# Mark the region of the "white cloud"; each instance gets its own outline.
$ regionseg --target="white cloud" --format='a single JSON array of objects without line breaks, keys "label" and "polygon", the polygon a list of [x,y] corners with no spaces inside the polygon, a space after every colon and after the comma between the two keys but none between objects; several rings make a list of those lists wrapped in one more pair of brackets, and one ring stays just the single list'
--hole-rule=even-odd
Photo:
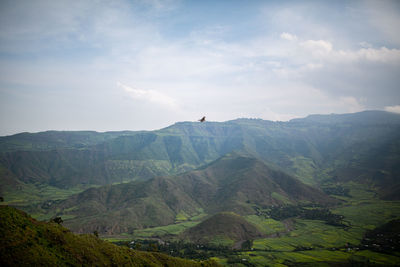
[{"label": "white cloud", "polygon": [[308,40],[303,42],[302,41],[299,45],[303,48],[314,57],[320,58],[328,56],[332,51],[332,45],[330,42],[323,40]]},{"label": "white cloud", "polygon": [[400,49],[389,49],[385,47],[381,47],[380,49],[369,48],[365,49],[365,48],[358,50],[360,51],[355,52],[359,59],[364,59],[368,61],[372,61],[384,63],[399,64],[400,64]]},{"label": "white cloud", "polygon": [[347,112],[358,112],[364,110],[365,108],[364,106],[360,104],[358,100],[354,97],[350,96],[345,96],[347,97],[342,97],[341,96],[340,101],[344,107]]},{"label": "white cloud", "polygon": [[395,105],[393,106],[387,106],[383,109],[386,111],[396,113],[400,113],[400,105]]},{"label": "white cloud", "polygon": [[283,39],[290,41],[295,41],[297,40],[297,36],[286,32],[284,32],[279,36]]},{"label": "white cloud", "polygon": [[361,41],[363,42],[359,42],[359,45],[363,48],[372,48],[373,47],[372,44],[368,43],[369,42]]},{"label": "white cloud", "polygon": [[177,101],[173,98],[169,96],[159,92],[155,90],[148,90],[136,89],[118,82],[117,81],[117,86],[123,89],[129,96],[135,100],[137,100],[146,101],[151,103],[160,105],[171,108],[177,108]]}]

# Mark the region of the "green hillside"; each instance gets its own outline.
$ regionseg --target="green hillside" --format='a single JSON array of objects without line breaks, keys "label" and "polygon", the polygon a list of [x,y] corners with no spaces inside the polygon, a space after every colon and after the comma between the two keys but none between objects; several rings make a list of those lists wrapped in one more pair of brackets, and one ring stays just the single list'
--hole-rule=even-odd
[{"label": "green hillside", "polygon": [[[305,182],[312,184],[318,183],[320,179],[325,179],[320,170],[333,170],[331,177],[337,176],[341,179],[349,179],[351,172],[368,172],[362,179],[375,181],[377,173],[373,170],[384,170],[383,175],[384,180],[392,180],[399,175],[398,161],[400,118],[398,114],[376,111],[341,115],[315,115],[286,122],[273,122],[260,120],[242,119],[219,123],[215,122],[198,123],[188,122],[181,122],[157,131],[147,132],[59,132],[53,131],[33,134],[25,133],[0,138],[0,164],[12,172],[23,183],[47,183],[60,188],[68,188],[83,184],[101,185],[138,179],[146,179],[160,175],[174,174],[196,168],[232,151],[245,151],[260,159],[275,163]],[[368,168],[371,159],[379,159],[372,168]]]},{"label": "green hillside", "polygon": [[198,244],[211,243],[215,242],[220,244],[222,239],[227,244],[231,243],[233,244],[239,242],[249,241],[254,239],[263,237],[263,235],[256,226],[250,223],[240,216],[232,212],[221,212],[205,220],[199,224],[183,232],[181,236],[185,239]]},{"label": "green hillside", "polygon": [[159,178],[155,178],[150,180],[89,189],[50,207],[49,214],[57,214],[66,218],[65,225],[77,232],[91,232],[95,230],[107,234],[117,234],[125,232],[130,232],[134,229],[140,229],[144,227],[151,227],[170,224],[175,222],[177,214],[181,211],[190,214],[197,215],[200,207],[189,195],[184,192],[180,186],[170,179]]},{"label": "green hillside", "polygon": [[186,214],[188,218],[201,214],[200,210],[210,214],[222,211],[233,211],[243,214],[252,214],[256,212],[253,206],[265,206],[302,203],[332,204],[337,202],[318,189],[304,184],[293,177],[277,169],[273,169],[257,159],[234,153],[225,156],[202,168],[176,176],[154,178],[146,181],[141,181],[89,189],[51,206],[48,211],[49,214],[65,217],[65,223],[68,227],[77,232],[91,232],[96,230],[104,234],[117,234],[147,227],[152,227],[171,224],[176,222],[180,213]]},{"label": "green hillside", "polygon": [[93,234],[83,235],[75,235],[61,225],[53,222],[49,223],[39,222],[31,218],[25,213],[11,207],[5,206],[0,206],[0,266],[111,266],[217,266],[217,264],[211,261],[203,262],[198,262],[175,258],[158,253],[152,252],[142,252],[133,250],[126,247],[119,247],[106,241],[102,241]]},{"label": "green hillside", "polygon": [[21,133],[9,136],[0,137],[0,149],[2,152],[23,151],[41,151],[70,148],[82,148],[104,142],[122,135],[128,135],[133,132],[128,131],[101,133],[93,131],[45,131],[47,132],[31,133]]}]

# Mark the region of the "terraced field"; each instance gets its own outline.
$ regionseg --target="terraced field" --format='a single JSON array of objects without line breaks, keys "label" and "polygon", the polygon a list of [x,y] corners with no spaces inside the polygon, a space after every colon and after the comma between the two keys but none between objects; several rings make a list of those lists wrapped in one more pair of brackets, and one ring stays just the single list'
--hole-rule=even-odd
[{"label": "terraced field", "polygon": [[[400,253],[392,254],[384,254],[363,249],[360,244],[365,232],[396,218],[400,218],[400,203],[393,201],[385,201],[378,199],[375,193],[370,189],[354,183],[349,183],[344,186],[350,188],[350,197],[341,197],[345,202],[333,210],[334,213],[343,215],[350,227],[340,227],[328,225],[322,221],[314,220],[294,219],[294,230],[286,234],[282,234],[274,238],[266,238],[254,240],[253,244],[252,251],[240,252],[238,256],[248,262],[255,264],[257,266],[284,266],[296,263],[308,264],[311,266],[326,266],[327,263],[348,262],[346,263],[356,262],[363,264],[372,264],[386,266],[400,264]],[[246,218],[253,222],[258,222],[257,226],[263,226],[266,232],[271,231],[267,222],[253,216],[249,216]],[[219,263],[227,263],[224,259],[220,258]],[[274,224],[279,226],[279,221]],[[278,231],[283,229],[275,228]]]}]

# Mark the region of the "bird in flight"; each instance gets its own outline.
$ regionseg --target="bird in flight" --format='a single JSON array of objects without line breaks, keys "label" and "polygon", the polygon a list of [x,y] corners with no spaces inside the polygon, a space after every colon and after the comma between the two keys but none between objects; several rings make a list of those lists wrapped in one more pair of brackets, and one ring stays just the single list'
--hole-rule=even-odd
[{"label": "bird in flight", "polygon": [[204,115],[199,121],[202,122],[204,122],[206,118]]}]

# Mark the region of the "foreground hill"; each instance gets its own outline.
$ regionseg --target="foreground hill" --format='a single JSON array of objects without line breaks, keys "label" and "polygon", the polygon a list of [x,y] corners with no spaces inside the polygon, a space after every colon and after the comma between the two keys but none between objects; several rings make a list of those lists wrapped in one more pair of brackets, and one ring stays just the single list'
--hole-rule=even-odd
[{"label": "foreground hill", "polygon": [[200,169],[179,175],[167,177],[159,177],[145,181],[141,181],[89,189],[52,206],[48,212],[69,218],[64,222],[71,229],[77,232],[91,232],[96,230],[102,233],[116,234],[146,227],[151,227],[171,224],[175,222],[179,213],[185,214],[189,217],[195,216],[201,211],[212,214],[222,211],[233,211],[243,214],[251,214],[255,213],[253,206],[265,206],[302,203],[303,202],[325,204],[331,204],[336,202],[316,188],[304,184],[295,178],[252,157],[235,153],[231,153]]},{"label": "foreground hill", "polygon": [[217,266],[217,264],[211,261],[203,262],[198,262],[171,257],[163,254],[152,252],[142,252],[133,250],[126,247],[120,247],[105,241],[99,239],[93,235],[75,235],[65,228],[55,223],[47,223],[39,222],[29,217],[26,213],[7,206],[0,206],[0,266],[7,266],[111,266]]},{"label": "foreground hill", "polygon": [[251,240],[262,237],[263,235],[257,228],[257,227],[253,225],[240,216],[232,212],[223,212],[215,215],[209,218],[197,225],[187,230],[182,234],[182,238],[190,241],[194,243],[207,243],[211,242],[216,239],[222,239],[231,240],[236,242],[240,241]]}]

